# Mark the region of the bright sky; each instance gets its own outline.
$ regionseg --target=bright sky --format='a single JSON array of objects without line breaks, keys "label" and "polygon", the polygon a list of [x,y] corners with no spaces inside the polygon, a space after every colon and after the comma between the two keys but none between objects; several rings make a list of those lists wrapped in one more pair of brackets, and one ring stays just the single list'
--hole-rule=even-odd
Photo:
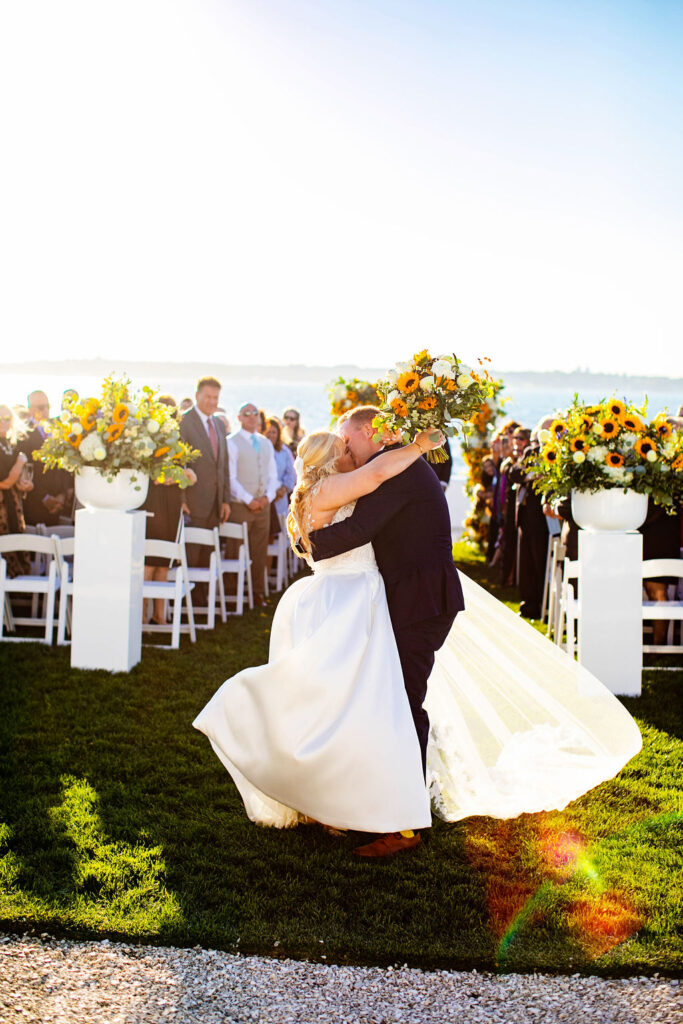
[{"label": "bright sky", "polygon": [[683,376],[681,285],[683,278],[683,4],[678,0],[475,0],[24,0],[3,5],[0,15],[0,265],[2,358],[123,357],[215,360],[240,363],[389,364],[421,347],[455,350],[467,359],[488,354],[499,369],[574,369]]}]

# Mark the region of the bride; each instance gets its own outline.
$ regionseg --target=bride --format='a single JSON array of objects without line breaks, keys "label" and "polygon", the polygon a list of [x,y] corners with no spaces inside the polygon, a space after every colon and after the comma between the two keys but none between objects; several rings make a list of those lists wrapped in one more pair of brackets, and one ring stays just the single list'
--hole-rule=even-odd
[{"label": "bride", "polygon": [[299,444],[300,478],[293,496],[290,525],[314,571],[284,593],[273,620],[268,664],[246,669],[224,683],[192,724],[206,736],[238,788],[250,819],[259,824],[287,828],[312,819],[338,829],[410,835],[431,824],[430,799],[435,813],[449,821],[480,813],[504,818],[563,806],[616,773],[641,747],[639,730],[618,700],[589,673],[476,584],[461,575],[467,611],[459,613],[430,675],[426,707],[430,717],[426,786],[421,751],[406,691],[384,587],[370,542],[313,563],[310,533],[352,517],[356,501],[408,469],[426,450],[442,445],[443,436],[424,431],[409,445],[385,452],[356,469],[343,440],[324,430],[311,434]]}]

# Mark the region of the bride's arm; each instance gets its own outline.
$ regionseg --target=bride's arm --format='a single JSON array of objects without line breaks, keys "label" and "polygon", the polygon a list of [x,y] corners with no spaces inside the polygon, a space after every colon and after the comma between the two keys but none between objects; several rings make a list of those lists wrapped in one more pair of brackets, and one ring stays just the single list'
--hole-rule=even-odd
[{"label": "bride's arm", "polygon": [[444,436],[440,431],[426,430],[419,433],[412,443],[399,449],[383,453],[358,469],[348,473],[338,473],[324,479],[316,495],[316,505],[323,511],[336,509],[374,491],[387,480],[400,474],[428,451],[442,446],[445,442]]}]

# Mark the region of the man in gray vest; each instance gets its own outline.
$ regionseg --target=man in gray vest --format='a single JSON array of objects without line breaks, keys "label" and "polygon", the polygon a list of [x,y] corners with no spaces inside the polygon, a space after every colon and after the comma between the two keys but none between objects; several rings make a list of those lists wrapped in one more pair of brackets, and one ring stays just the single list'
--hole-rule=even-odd
[{"label": "man in gray vest", "polygon": [[246,403],[238,412],[241,429],[231,434],[227,441],[230,468],[231,502],[230,522],[247,523],[248,527],[250,554],[252,562],[252,576],[255,604],[260,607],[266,604],[264,594],[268,544],[270,531],[270,504],[275,498],[278,487],[278,480],[273,447],[270,441],[258,432],[260,417],[258,408],[252,403]]}]

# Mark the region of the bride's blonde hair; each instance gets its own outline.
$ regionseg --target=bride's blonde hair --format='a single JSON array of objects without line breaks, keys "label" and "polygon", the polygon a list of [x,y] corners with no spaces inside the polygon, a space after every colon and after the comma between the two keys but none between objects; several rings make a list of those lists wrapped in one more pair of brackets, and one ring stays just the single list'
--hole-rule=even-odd
[{"label": "bride's blonde hair", "polygon": [[311,433],[301,440],[297,449],[299,479],[291,497],[290,509],[287,520],[287,527],[292,545],[297,554],[301,557],[300,553],[295,546],[298,539],[307,554],[312,552],[309,538],[312,495],[314,487],[324,478],[337,472],[337,463],[344,450],[342,439],[328,431],[319,430]]}]

